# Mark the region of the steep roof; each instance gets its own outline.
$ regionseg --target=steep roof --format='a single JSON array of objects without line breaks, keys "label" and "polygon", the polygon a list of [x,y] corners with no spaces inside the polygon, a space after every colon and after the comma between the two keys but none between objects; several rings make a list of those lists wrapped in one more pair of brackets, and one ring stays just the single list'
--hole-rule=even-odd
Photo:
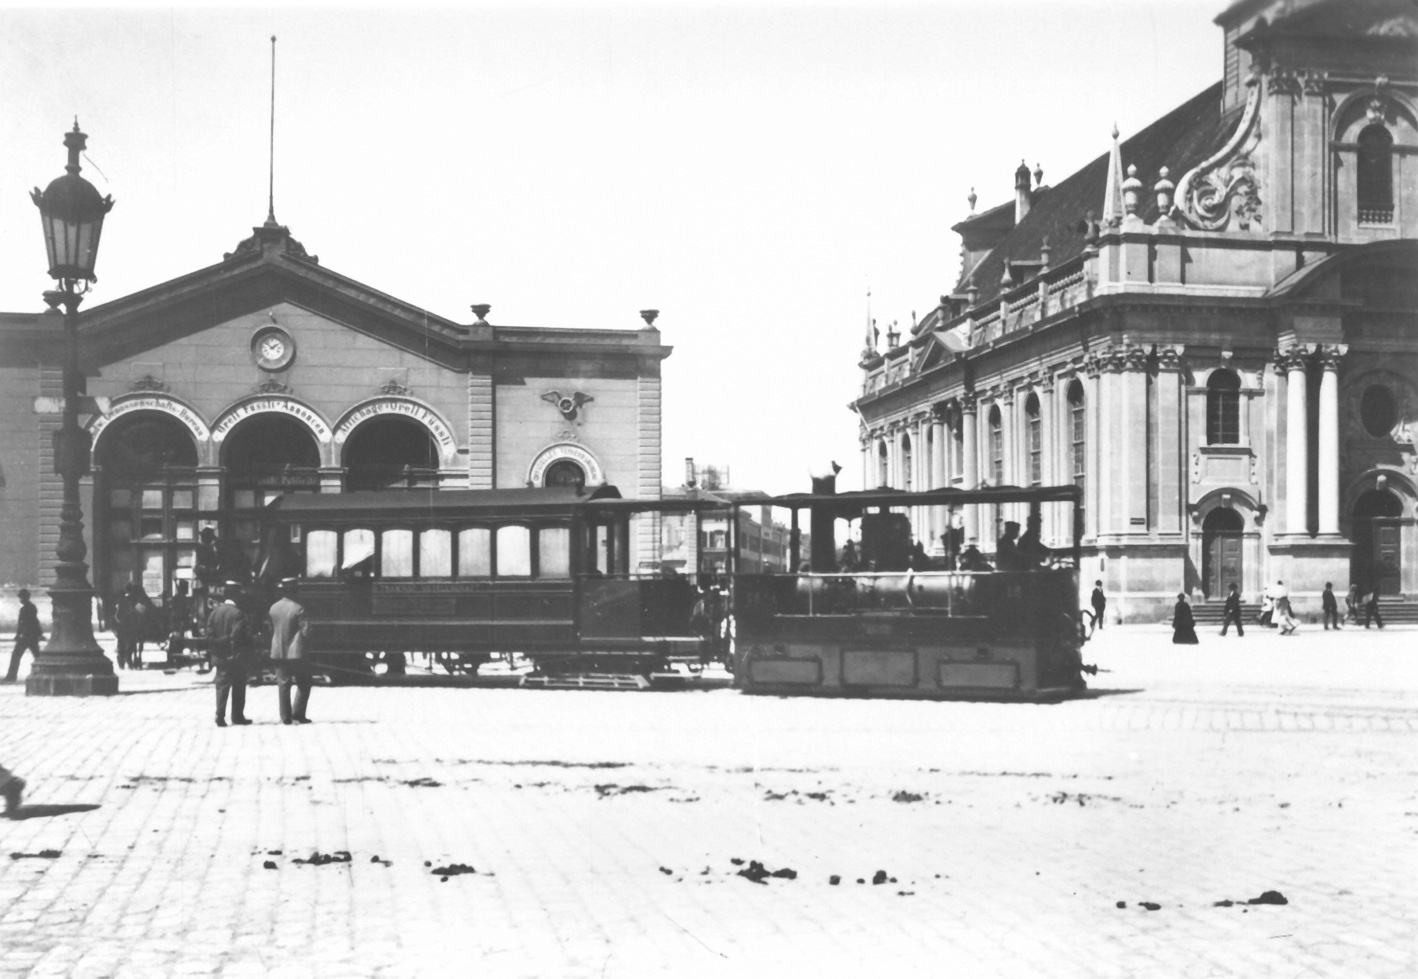
[{"label": "steep roof", "polygon": [[[1090,209],[1098,219],[1104,202],[1108,153],[1103,154],[1053,187],[1042,188],[1033,195],[1030,211],[972,271],[980,303],[997,296],[1006,263],[1038,263],[1043,239],[1047,236],[1053,267],[1075,258],[1084,249],[1085,219]],[[1160,167],[1166,166],[1174,182],[1218,147],[1234,125],[1236,112],[1221,115],[1221,86],[1219,81],[1120,144],[1123,166],[1136,165],[1150,197]],[[963,289],[971,270],[963,270],[959,288]]]}]

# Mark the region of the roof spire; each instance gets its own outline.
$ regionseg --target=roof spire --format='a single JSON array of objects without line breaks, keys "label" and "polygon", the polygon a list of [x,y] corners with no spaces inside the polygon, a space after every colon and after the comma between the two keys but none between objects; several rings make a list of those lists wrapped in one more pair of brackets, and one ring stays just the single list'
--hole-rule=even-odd
[{"label": "roof spire", "polygon": [[1105,188],[1105,198],[1102,210],[1102,223],[1105,228],[1120,227],[1124,214],[1122,186],[1123,178],[1118,128],[1115,122],[1112,132],[1112,146],[1110,151]]},{"label": "roof spire", "polygon": [[268,215],[265,223],[272,227],[278,226],[274,214],[274,122],[275,100],[275,72],[276,36],[272,34],[271,39],[270,134],[269,151]]}]

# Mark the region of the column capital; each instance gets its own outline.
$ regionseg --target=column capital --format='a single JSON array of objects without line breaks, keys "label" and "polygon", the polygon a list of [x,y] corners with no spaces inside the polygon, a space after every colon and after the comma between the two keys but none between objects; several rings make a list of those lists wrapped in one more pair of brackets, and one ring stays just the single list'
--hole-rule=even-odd
[{"label": "column capital", "polygon": [[1317,355],[1322,369],[1327,372],[1334,372],[1338,370],[1340,362],[1347,353],[1348,345],[1323,345],[1318,348]]},{"label": "column capital", "polygon": [[999,385],[997,394],[995,399],[1000,403],[1002,407],[1013,408],[1015,400],[1017,389],[1015,385],[1011,383]]},{"label": "column capital", "polygon": [[1311,351],[1306,345],[1296,343],[1286,348],[1278,348],[1275,352],[1275,365],[1278,371],[1288,373],[1306,370]]},{"label": "column capital", "polygon": [[962,414],[975,415],[978,411],[978,403],[979,397],[977,392],[973,391],[968,391],[961,394],[958,399],[960,410]]},{"label": "column capital", "polygon": [[1159,371],[1178,372],[1182,371],[1185,347],[1183,345],[1169,344],[1159,344],[1156,348],[1157,363]]},{"label": "column capital", "polygon": [[1052,394],[1055,388],[1056,376],[1051,370],[1045,370],[1035,386],[1046,395]]}]

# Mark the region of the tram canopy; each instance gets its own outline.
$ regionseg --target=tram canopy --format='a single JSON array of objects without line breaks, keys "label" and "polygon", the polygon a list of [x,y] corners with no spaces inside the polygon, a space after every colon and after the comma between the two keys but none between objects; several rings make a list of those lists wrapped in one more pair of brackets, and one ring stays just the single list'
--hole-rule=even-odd
[{"label": "tram canopy", "polygon": [[573,485],[559,485],[550,487],[479,490],[440,490],[432,487],[320,494],[285,494],[268,503],[266,509],[273,517],[295,520],[363,514],[371,516],[404,517],[416,513],[434,511],[444,514],[465,510],[492,513],[544,512],[550,510],[568,510],[592,500],[618,500],[621,494],[615,486],[580,488]]}]

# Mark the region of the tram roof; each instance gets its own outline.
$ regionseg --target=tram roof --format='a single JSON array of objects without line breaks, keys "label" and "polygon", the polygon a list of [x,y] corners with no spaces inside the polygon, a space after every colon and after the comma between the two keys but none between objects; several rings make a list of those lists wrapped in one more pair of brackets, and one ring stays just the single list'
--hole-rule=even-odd
[{"label": "tram roof", "polygon": [[1050,502],[1082,502],[1082,489],[1073,485],[1046,487],[989,487],[972,490],[945,488],[922,491],[909,491],[883,488],[830,494],[799,493],[749,501],[744,501],[744,505],[763,505],[797,509],[820,507],[856,510],[868,507],[895,507],[914,506]]},{"label": "tram roof", "polygon": [[322,494],[284,494],[267,505],[267,511],[290,516],[312,516],[359,512],[373,514],[409,514],[421,511],[477,510],[516,511],[549,509],[566,510],[592,500],[618,500],[621,494],[615,486],[604,485],[590,488],[566,486],[480,490],[441,490],[432,488],[362,491]]}]

